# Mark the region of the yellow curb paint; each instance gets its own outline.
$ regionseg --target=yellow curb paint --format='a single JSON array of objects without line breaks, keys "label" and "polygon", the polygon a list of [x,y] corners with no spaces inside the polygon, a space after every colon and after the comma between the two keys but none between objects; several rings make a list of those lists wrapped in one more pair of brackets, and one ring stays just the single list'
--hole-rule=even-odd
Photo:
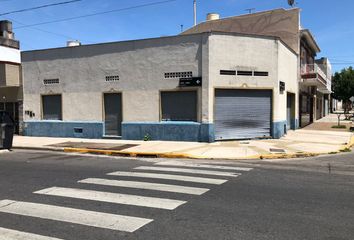
[{"label": "yellow curb paint", "polygon": [[354,135],[352,135],[350,142],[348,144],[348,148],[350,148],[354,146]]},{"label": "yellow curb paint", "polygon": [[176,153],[170,153],[150,152],[129,152],[125,151],[109,150],[89,149],[83,148],[64,148],[64,152],[88,153],[96,154],[109,155],[123,155],[132,157],[145,156],[149,156],[153,157],[155,156],[161,158],[197,158],[196,156],[188,155],[190,154]]},{"label": "yellow curb paint", "polygon": [[[220,159],[218,158],[211,158],[200,156],[188,154],[181,153],[177,153],[169,152],[171,153],[151,152],[135,152],[112,150],[86,149],[87,148],[64,148],[64,152],[86,153],[106,155],[120,155],[132,157],[146,156],[162,158],[178,158],[201,159]],[[245,157],[239,158],[221,158],[224,160],[248,160],[269,159],[295,158],[315,157],[320,155],[329,154],[329,152],[324,152],[316,153],[307,152],[303,153],[283,154],[263,154]],[[354,145],[354,134],[350,140],[348,144],[347,144],[339,150],[332,153],[338,153],[342,150],[353,147]]]}]

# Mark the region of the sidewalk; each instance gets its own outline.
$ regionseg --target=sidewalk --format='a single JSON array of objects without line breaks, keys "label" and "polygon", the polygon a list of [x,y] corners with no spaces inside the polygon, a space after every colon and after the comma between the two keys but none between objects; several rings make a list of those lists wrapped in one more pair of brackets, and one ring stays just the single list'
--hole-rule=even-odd
[{"label": "sidewalk", "polygon": [[354,142],[353,134],[349,132],[319,131],[315,130],[298,130],[296,131],[290,131],[286,136],[281,139],[273,140],[263,140],[235,141],[208,143],[184,142],[154,141],[137,141],[119,140],[97,139],[59,138],[32,137],[14,136],[14,148],[36,149],[71,152],[88,153],[138,157],[143,156],[179,158],[214,159],[262,159],[285,158],[311,156],[338,152],[351,146]]},{"label": "sidewalk", "polygon": [[346,126],[346,129],[340,129],[332,128],[332,126],[336,126],[338,123],[338,116],[335,114],[330,114],[316,121],[303,129],[308,130],[324,130],[344,132],[349,132],[349,129],[354,126],[352,122],[352,121],[345,120],[345,116],[342,114],[340,120],[341,118],[340,124]]}]

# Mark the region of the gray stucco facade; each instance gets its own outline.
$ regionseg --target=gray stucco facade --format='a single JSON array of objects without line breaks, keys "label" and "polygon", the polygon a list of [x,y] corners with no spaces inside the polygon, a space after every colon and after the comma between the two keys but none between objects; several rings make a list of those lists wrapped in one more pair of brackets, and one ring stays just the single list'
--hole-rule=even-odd
[{"label": "gray stucco facade", "polygon": [[[104,98],[105,94],[114,93],[121,95],[122,117],[120,137],[124,139],[141,140],[145,138],[152,140],[168,140],[213,142],[215,138],[215,89],[251,89],[272,91],[272,98],[270,136],[278,138],[285,134],[284,126],[287,120],[286,97],[287,93],[293,94],[295,102],[291,118],[292,128],[296,128],[298,108],[297,55],[278,38],[234,34],[230,33],[212,32],[160,38],[79,46],[23,52],[22,56],[24,95],[24,135],[68,137],[101,138],[106,135],[105,130],[106,118]],[[197,99],[196,121],[165,121],[162,115],[161,102],[161,93],[169,91],[194,91]],[[43,109],[42,96],[61,95],[61,119],[53,121],[43,119]],[[202,77],[202,86],[184,87],[179,86],[180,77],[165,77],[172,73],[191,73],[192,77]],[[267,72],[267,76],[220,75],[222,69],[255,72]],[[285,93],[279,91],[279,81],[286,83]]]}]

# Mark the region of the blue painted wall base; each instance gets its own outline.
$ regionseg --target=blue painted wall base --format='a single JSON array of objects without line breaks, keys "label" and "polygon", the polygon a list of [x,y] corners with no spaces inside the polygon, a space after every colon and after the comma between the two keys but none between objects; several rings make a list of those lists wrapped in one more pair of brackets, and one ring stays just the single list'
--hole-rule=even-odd
[{"label": "blue painted wall base", "polygon": [[24,130],[24,135],[27,136],[53,137],[61,137],[80,138],[84,138],[99,139],[103,137],[103,122],[77,122],[55,121],[51,121],[27,121],[23,124],[25,125]]},{"label": "blue painted wall base", "polygon": [[143,140],[146,135],[151,140],[179,141],[209,142],[215,142],[214,129],[213,124],[205,124],[193,122],[170,122],[160,122],[146,123],[132,122],[122,123],[122,139],[131,140]]},{"label": "blue painted wall base", "polygon": [[[145,136],[149,136],[149,140],[180,141],[205,142],[215,142],[214,128],[214,124],[190,122],[170,122],[136,123],[132,122],[126,123],[122,123],[122,139],[131,140],[143,140]],[[26,136],[55,137],[88,138],[95,139],[99,139],[103,138],[104,122],[77,122],[55,121],[25,121],[24,134]],[[281,121],[279,122],[273,122],[271,128],[271,134],[274,139],[278,139],[285,135],[286,131],[286,121]],[[298,129],[299,125],[298,119],[291,119],[291,129]]]},{"label": "blue painted wall base", "polygon": [[278,122],[273,122],[271,128],[271,134],[274,139],[278,139],[285,135],[286,131],[286,129],[287,121],[282,121]]}]

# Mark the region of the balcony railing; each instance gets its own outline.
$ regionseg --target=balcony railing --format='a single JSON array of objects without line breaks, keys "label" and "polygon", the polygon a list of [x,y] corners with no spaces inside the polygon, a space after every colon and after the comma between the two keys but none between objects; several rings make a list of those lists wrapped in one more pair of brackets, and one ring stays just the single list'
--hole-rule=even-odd
[{"label": "balcony railing", "polygon": [[305,64],[301,66],[301,73],[302,79],[306,80],[309,79],[315,79],[325,86],[327,89],[328,81],[330,81],[330,77],[327,77],[327,75],[318,64]]}]

